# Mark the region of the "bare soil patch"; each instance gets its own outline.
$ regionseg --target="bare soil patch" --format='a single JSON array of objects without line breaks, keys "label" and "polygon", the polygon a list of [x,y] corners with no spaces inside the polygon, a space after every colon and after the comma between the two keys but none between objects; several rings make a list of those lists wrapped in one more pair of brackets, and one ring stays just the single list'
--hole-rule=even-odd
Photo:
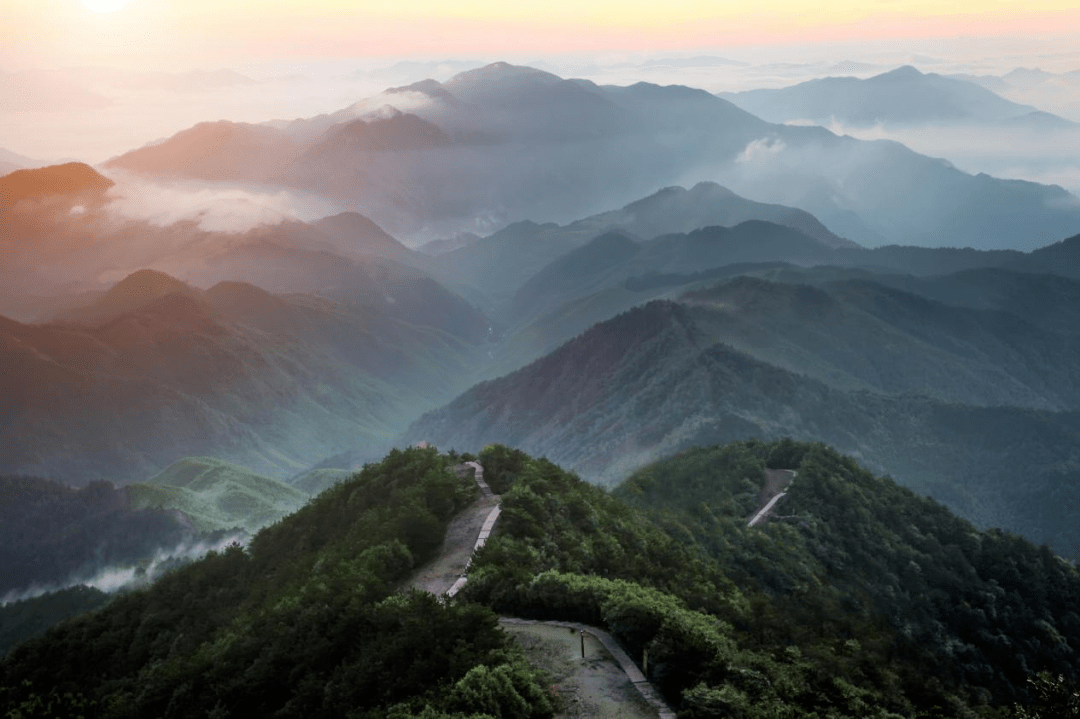
[{"label": "bare soil patch", "polygon": [[641,696],[628,679],[626,674],[600,642],[590,634],[584,634],[585,658],[581,656],[581,635],[577,630],[553,626],[502,624],[503,628],[522,646],[530,663],[547,672],[553,682],[553,690],[563,699],[564,711],[558,716],[562,719],[580,719],[597,717],[604,719],[657,719],[658,713]]}]

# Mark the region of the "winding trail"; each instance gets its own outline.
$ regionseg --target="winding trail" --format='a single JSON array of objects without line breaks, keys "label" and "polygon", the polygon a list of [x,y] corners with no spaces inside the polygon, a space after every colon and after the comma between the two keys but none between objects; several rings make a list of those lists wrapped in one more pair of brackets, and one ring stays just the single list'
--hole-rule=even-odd
[{"label": "winding trail", "polygon": [[[453,519],[449,525],[440,555],[417,571],[407,585],[452,599],[467,583],[467,572],[473,553],[486,543],[501,512],[499,496],[494,494],[483,478],[483,466],[473,460],[455,468],[463,477],[470,469],[481,491],[481,496]],[[499,623],[509,625],[539,625],[568,628],[591,635],[599,642],[615,661],[645,702],[657,711],[659,719],[675,719],[675,714],[625,651],[609,633],[599,628],[572,622],[542,621],[500,616]]]},{"label": "winding trail", "polygon": [[[499,499],[482,479],[482,469],[478,463],[466,463],[468,467],[474,471],[477,482],[481,490],[481,496],[471,505],[460,512],[450,523],[441,549],[437,557],[417,570],[406,586],[429,592],[438,596],[448,595],[453,596],[464,586],[468,567],[474,551],[486,541],[500,512]],[[459,470],[464,474],[467,470]]]}]

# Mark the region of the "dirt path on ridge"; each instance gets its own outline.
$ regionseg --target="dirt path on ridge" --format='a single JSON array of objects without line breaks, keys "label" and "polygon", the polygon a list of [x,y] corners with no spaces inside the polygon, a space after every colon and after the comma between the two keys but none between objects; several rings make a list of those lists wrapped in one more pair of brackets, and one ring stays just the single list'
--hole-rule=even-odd
[{"label": "dirt path on ridge", "polygon": [[499,498],[495,496],[487,496],[480,491],[478,500],[455,516],[448,527],[440,553],[435,559],[418,569],[406,586],[430,592],[438,596],[443,596],[464,572],[470,559],[483,524],[493,508],[499,504]]}]

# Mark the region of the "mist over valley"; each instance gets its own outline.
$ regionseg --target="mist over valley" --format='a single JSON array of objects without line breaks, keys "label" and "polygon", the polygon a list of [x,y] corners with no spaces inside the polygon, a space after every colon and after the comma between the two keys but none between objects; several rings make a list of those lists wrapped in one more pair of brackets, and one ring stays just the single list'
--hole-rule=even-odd
[{"label": "mist over valley", "polygon": [[[144,37],[123,63],[112,39],[166,15],[169,39],[185,36],[201,16],[134,0],[51,10],[51,44],[0,49],[0,710],[15,716],[347,716],[388,718],[640,716],[1049,717],[1076,710],[1080,615],[1080,54],[1059,37],[1049,46],[999,36],[875,37],[861,14],[845,40],[737,42],[593,50],[568,29],[562,52],[494,44],[430,53],[342,50],[323,7],[325,48],[250,52],[243,22],[268,23],[290,3],[260,15],[221,11],[237,47],[196,62],[162,63]],[[82,58],[56,41],[82,23],[96,27]],[[418,10],[409,27],[428,42],[443,35]],[[567,627],[581,636],[571,662],[557,638]],[[648,25],[635,7],[626,11],[626,38]],[[696,14],[677,2],[668,21],[693,26]],[[491,10],[511,38],[517,21]]]}]

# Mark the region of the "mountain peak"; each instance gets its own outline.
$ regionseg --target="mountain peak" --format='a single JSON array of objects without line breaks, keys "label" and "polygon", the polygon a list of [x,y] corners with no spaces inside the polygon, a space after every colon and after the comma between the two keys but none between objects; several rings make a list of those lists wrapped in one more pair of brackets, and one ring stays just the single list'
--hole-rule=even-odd
[{"label": "mountain peak", "polygon": [[143,269],[132,273],[116,284],[106,292],[103,298],[129,309],[134,309],[172,293],[179,292],[186,294],[198,292],[185,283],[163,272],[150,269]]},{"label": "mountain peak", "polygon": [[142,269],[131,274],[116,284],[91,304],[75,309],[60,317],[61,320],[81,322],[88,324],[99,324],[124,314],[139,310],[173,293],[194,296],[198,294],[198,290],[165,273],[149,269]]},{"label": "mountain peak", "polygon": [[904,65],[893,70],[876,76],[870,79],[889,80],[908,80],[926,76],[912,65]]},{"label": "mountain peak", "polygon": [[737,197],[736,193],[729,189],[712,181],[701,181],[688,190],[689,194],[710,197]]},{"label": "mountain peak", "polygon": [[149,291],[159,295],[187,287],[186,284],[166,273],[151,269],[140,269],[130,274],[114,286],[109,292],[145,292]]},{"label": "mountain peak", "polygon": [[314,227],[326,234],[351,251],[375,255],[397,260],[404,259],[410,254],[409,249],[383,230],[379,225],[364,215],[351,211],[347,211],[338,214],[322,218],[312,223]]},{"label": "mountain peak", "polygon": [[557,75],[531,67],[515,65],[500,61],[476,69],[465,71],[456,75],[443,85],[452,87],[480,83],[498,82],[513,79],[524,79],[549,83],[563,81]]},{"label": "mountain peak", "polygon": [[0,178],[0,208],[9,209],[19,202],[26,200],[40,200],[55,196],[75,196],[91,194],[100,195],[113,186],[114,182],[99,173],[87,164],[79,162],[72,162],[42,168],[18,170]]}]

